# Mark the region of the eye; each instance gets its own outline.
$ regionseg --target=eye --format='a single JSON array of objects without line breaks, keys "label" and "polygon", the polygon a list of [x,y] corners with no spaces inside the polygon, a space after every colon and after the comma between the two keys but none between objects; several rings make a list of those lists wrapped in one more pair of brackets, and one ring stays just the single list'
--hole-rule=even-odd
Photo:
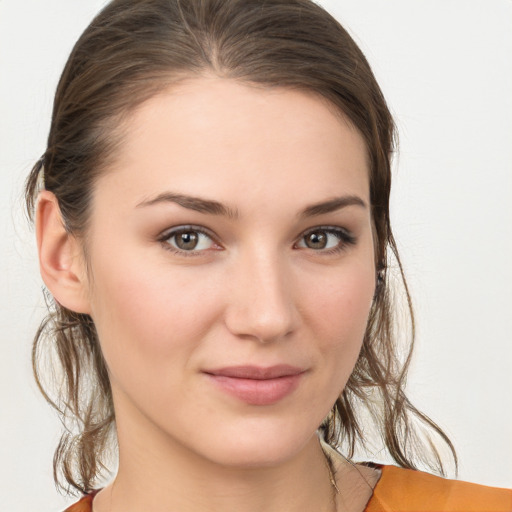
[{"label": "eye", "polygon": [[196,253],[216,247],[218,247],[210,235],[200,228],[192,226],[182,226],[165,232],[159,240],[164,243],[167,249],[175,252],[184,253]]},{"label": "eye", "polygon": [[356,241],[355,237],[345,229],[336,227],[317,227],[305,233],[297,244],[297,247],[311,249],[317,251],[336,252],[345,249],[347,245],[353,245]]}]

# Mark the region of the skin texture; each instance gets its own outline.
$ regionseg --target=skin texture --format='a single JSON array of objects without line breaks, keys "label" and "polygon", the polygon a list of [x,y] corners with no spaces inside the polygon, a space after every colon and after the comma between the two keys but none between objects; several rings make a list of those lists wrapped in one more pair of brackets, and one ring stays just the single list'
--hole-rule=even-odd
[{"label": "skin texture", "polygon": [[[220,78],[208,77],[186,81],[144,103],[125,121],[125,138],[114,165],[98,179],[94,192],[85,265],[80,244],[60,228],[57,204],[51,194],[43,191],[38,207],[38,232],[42,276],[59,303],[93,316],[111,378],[119,439],[120,464],[115,486],[102,491],[95,500],[95,511],[176,510],[284,511],[332,510],[330,485],[325,461],[315,432],[346,383],[359,353],[375,288],[375,271],[366,151],[362,136],[324,101],[306,93],[284,89],[263,89]],[[253,404],[225,392],[208,374],[212,369],[250,364],[264,368],[283,363],[301,369],[297,388],[283,398],[267,405]],[[162,194],[191,196],[223,203],[226,214],[201,212],[162,198]],[[176,252],[178,239],[169,231],[182,225],[203,228],[196,250]],[[317,215],[300,215],[309,206],[347,196],[360,202]],[[347,498],[361,479],[350,467],[340,469]],[[370,496],[368,489],[345,503],[358,511]],[[327,240],[327,248],[308,247],[310,231]],[[332,229],[348,231],[351,241],[340,239]]]}]

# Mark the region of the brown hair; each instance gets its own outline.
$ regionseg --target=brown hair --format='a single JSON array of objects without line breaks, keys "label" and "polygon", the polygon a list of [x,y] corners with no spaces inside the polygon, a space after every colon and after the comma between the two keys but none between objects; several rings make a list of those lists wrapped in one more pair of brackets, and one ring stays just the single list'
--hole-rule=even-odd
[{"label": "brown hair", "polygon": [[[42,187],[56,194],[67,231],[80,238],[86,238],[90,204],[96,177],[106,168],[122,138],[119,127],[123,118],[144,101],[179,80],[207,73],[263,86],[293,88],[314,93],[328,100],[354,124],[366,141],[370,167],[370,196],[375,234],[378,283],[360,356],[346,387],[323,426],[323,436],[332,446],[344,445],[350,458],[358,445],[365,447],[366,440],[360,417],[361,405],[369,410],[391,456],[401,466],[411,468],[423,465],[444,474],[440,457],[426,430],[436,434],[448,445],[456,462],[454,447],[439,427],[410,403],[403,391],[414,339],[414,325],[411,302],[390,225],[389,200],[391,181],[390,163],[395,143],[395,128],[387,105],[366,59],[352,39],[334,18],[310,0],[114,0],[101,11],[78,40],[66,65],[57,88],[47,148],[27,179],[26,192],[27,207],[31,218],[42,173]],[[54,476],[58,483],[62,474],[69,485],[84,492],[90,490],[101,476],[115,420],[109,379],[93,321],[89,316],[67,310],[48,297],[49,313],[37,332],[33,347],[34,375],[45,398],[61,413],[66,428],[54,456]],[[389,282],[396,276],[403,284],[405,308],[410,315],[405,354],[401,354],[395,331],[396,312]],[[58,388],[53,396],[43,382],[46,355],[53,354],[63,372],[53,377]]]}]

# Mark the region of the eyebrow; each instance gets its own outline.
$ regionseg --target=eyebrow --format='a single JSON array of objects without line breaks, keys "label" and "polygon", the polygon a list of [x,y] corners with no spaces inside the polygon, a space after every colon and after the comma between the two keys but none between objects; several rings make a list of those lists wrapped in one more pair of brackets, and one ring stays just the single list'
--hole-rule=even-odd
[{"label": "eyebrow", "polygon": [[[223,216],[236,220],[239,216],[238,210],[230,208],[218,201],[171,192],[164,192],[151,199],[145,200],[137,204],[137,207],[145,207],[163,203],[174,203],[185,208],[200,212],[201,213]],[[297,215],[302,218],[307,218],[321,215],[333,212],[349,206],[359,206],[363,208],[367,208],[366,204],[359,196],[351,195],[346,195],[309,205]]]},{"label": "eyebrow", "polygon": [[365,201],[358,196],[354,195],[344,195],[346,196],[335,197],[326,201],[316,203],[305,208],[299,215],[300,217],[305,218],[322,215],[336,211],[349,206],[359,206],[363,208],[367,208]]},{"label": "eyebrow", "polygon": [[225,216],[236,220],[239,216],[238,211],[230,208],[217,201],[177,193],[165,192],[151,199],[145,200],[138,204],[137,207],[144,207],[162,203],[175,203],[182,207],[203,213],[221,216]]}]

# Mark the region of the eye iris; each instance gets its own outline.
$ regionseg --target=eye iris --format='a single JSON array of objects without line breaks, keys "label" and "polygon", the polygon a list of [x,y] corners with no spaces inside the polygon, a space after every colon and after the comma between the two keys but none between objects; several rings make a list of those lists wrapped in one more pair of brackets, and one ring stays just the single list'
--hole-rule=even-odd
[{"label": "eye iris", "polygon": [[327,235],[325,232],[317,231],[307,235],[305,241],[307,246],[312,249],[322,249],[326,247],[327,243]]},{"label": "eye iris", "polygon": [[198,243],[199,237],[197,233],[192,231],[185,231],[187,232],[182,232],[175,235],[175,239],[177,247],[183,250],[194,250]]}]

